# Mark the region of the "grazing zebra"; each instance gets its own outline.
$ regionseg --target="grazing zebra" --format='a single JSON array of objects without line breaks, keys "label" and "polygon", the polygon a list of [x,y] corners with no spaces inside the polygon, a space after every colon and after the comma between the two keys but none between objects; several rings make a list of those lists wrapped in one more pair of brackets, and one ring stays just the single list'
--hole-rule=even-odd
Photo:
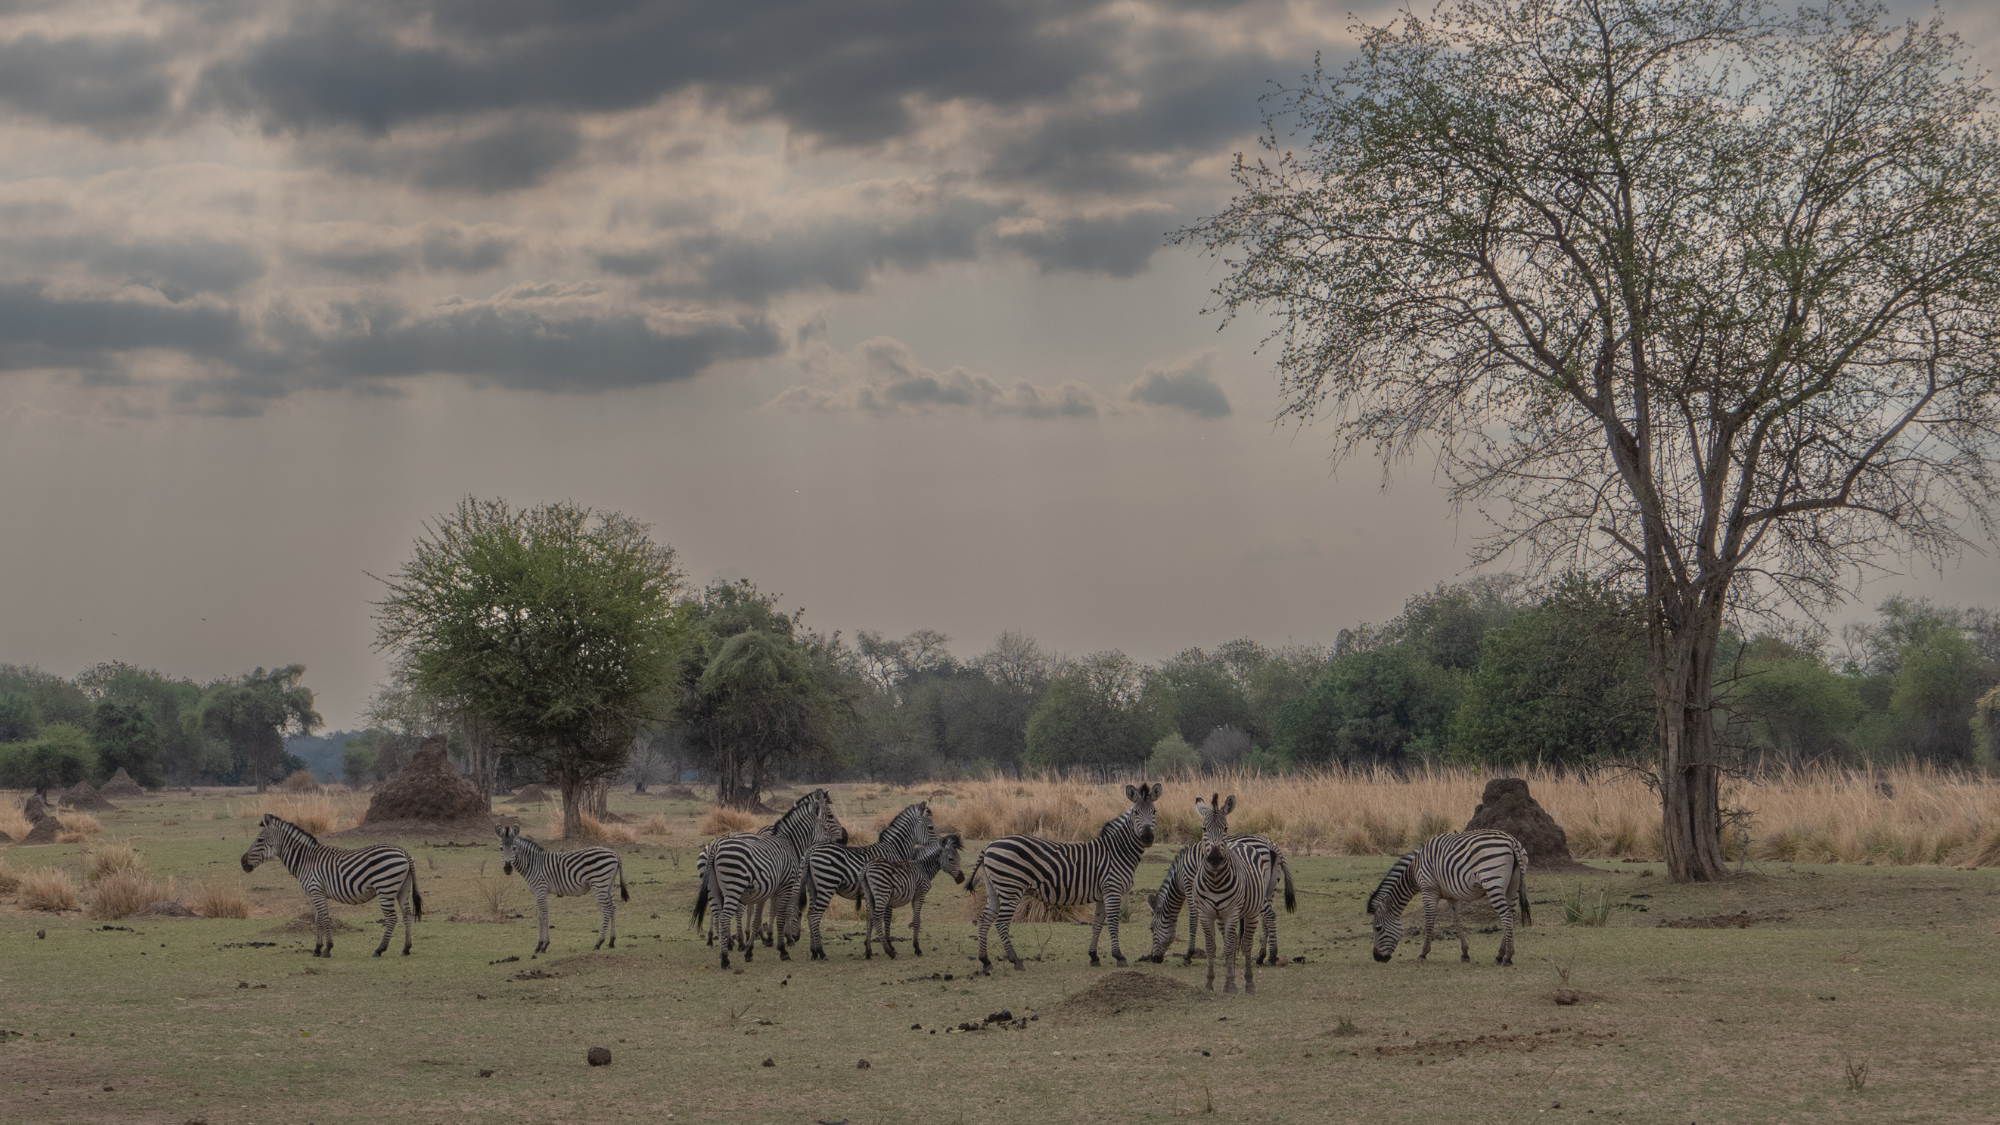
[{"label": "grazing zebra", "polygon": [[864,958],[872,959],[871,936],[879,929],[886,954],[892,959],[896,958],[891,935],[893,909],[902,905],[911,905],[912,951],[917,956],[922,956],[920,940],[921,912],[931,883],[941,870],[958,882],[965,880],[958,863],[962,839],[955,832],[925,844],[913,860],[892,856],[876,856],[867,860],[860,881],[866,902],[864,944]]},{"label": "grazing zebra", "polygon": [[1439,898],[1448,903],[1461,941],[1462,962],[1470,960],[1468,939],[1458,909],[1459,902],[1484,897],[1499,915],[1504,933],[1495,963],[1512,965],[1516,901],[1522,925],[1533,925],[1524,881],[1528,866],[1528,856],[1518,839],[1501,831],[1486,830],[1439,834],[1397,860],[1370,897],[1367,908],[1373,919],[1375,961],[1388,962],[1403,935],[1402,914],[1411,897],[1420,893],[1424,902],[1424,945],[1418,961],[1425,961],[1432,944],[1435,911]]},{"label": "grazing zebra", "polygon": [[[716,904],[716,930],[721,936],[721,967],[729,968],[729,947],[738,940],[731,930],[748,905],[769,902],[773,913],[774,940],[781,960],[789,960],[788,944],[799,937],[800,899],[803,893],[804,853],[816,844],[844,840],[846,832],[832,813],[830,795],[823,787],[798,799],[768,832],[742,833],[721,837],[712,843],[709,861],[693,912],[694,925],[700,926],[711,898]],[[755,944],[746,936],[740,941],[746,963],[753,959]]]},{"label": "grazing zebra", "polygon": [[518,825],[499,825],[495,829],[501,841],[504,875],[519,870],[535,895],[540,935],[534,954],[545,952],[549,944],[548,899],[552,895],[560,897],[582,894],[587,890],[595,893],[603,917],[596,949],[604,947],[607,939],[615,949],[615,906],[611,891],[615,882],[621,898],[629,902],[629,892],[622,877],[622,863],[618,854],[606,847],[592,846],[561,852],[549,852],[531,839],[521,835]]},{"label": "grazing zebra", "polygon": [[[1267,890],[1261,919],[1263,932],[1257,957],[1258,965],[1277,966],[1284,964],[1277,947],[1277,919],[1274,899],[1282,876],[1286,912],[1297,912],[1290,868],[1282,852],[1269,839],[1258,835],[1230,836],[1227,846],[1240,852],[1266,879]],[[1175,924],[1188,897],[1202,850],[1192,845],[1176,854],[1157,891],[1147,894],[1152,913],[1153,948],[1149,960],[1161,964],[1174,937]],[[1188,911],[1188,943],[1182,964],[1190,965],[1196,954],[1198,920],[1193,909]]]},{"label": "grazing zebra", "polygon": [[1109,922],[1112,956],[1119,967],[1128,965],[1120,949],[1119,920],[1122,896],[1130,890],[1139,858],[1154,839],[1155,804],[1163,788],[1159,783],[1124,786],[1131,807],[1104,825],[1093,842],[1060,843],[1025,835],[1006,836],[988,844],[967,881],[967,891],[976,890],[983,869],[986,878],[987,903],[979,915],[979,958],[984,973],[991,974],[986,941],[989,926],[997,926],[1005,955],[1018,972],[1026,969],[1011,943],[1010,926],[1022,896],[1051,905],[1097,904],[1089,951],[1090,965],[1100,965],[1097,949],[1101,930]]},{"label": "grazing zebra", "polygon": [[1216,953],[1216,924],[1219,918],[1223,928],[1223,959],[1225,963],[1225,993],[1235,993],[1235,959],[1239,949],[1243,955],[1245,992],[1255,993],[1250,944],[1255,938],[1255,928],[1266,908],[1271,876],[1255,868],[1243,853],[1228,846],[1227,815],[1236,806],[1233,794],[1226,800],[1195,801],[1204,828],[1202,841],[1197,845],[1199,862],[1189,892],[1189,908],[1199,916],[1205,933],[1208,964],[1207,988],[1214,989]]},{"label": "grazing zebra", "polygon": [[842,844],[823,844],[813,847],[806,856],[810,953],[812,959],[826,959],[821,934],[822,921],[834,897],[851,898],[859,909],[863,893],[861,878],[865,865],[874,858],[913,859],[921,847],[937,839],[933,815],[926,801],[907,806],[882,830],[875,844],[856,848]]},{"label": "grazing zebra", "polygon": [[422,903],[410,854],[399,846],[383,844],[353,850],[327,846],[296,825],[267,812],[261,820],[258,836],[240,860],[246,874],[268,859],[277,858],[298,881],[312,903],[315,919],[315,957],[330,957],[333,945],[328,900],[349,904],[365,903],[371,896],[380,899],[385,934],[373,955],[385,953],[396,927],[398,904],[402,906],[405,938],[403,955],[411,953],[413,919],[422,918]]}]

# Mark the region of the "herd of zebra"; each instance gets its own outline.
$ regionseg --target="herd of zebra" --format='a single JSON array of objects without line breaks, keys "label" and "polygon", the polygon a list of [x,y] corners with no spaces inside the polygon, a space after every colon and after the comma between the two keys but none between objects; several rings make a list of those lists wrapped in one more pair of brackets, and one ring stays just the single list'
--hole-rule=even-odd
[{"label": "herd of zebra", "polygon": [[[870,846],[850,846],[827,789],[814,789],[764,829],[720,835],[699,851],[693,923],[707,925],[725,970],[733,948],[749,963],[759,937],[789,961],[789,948],[809,932],[811,958],[823,961],[822,920],[835,897],[851,900],[864,917],[863,956],[872,958],[876,939],[893,959],[892,914],[898,907],[910,907],[911,951],[921,956],[921,912],[932,881],[942,872],[987,899],[978,916],[978,960],[989,975],[988,929],[997,929],[1004,955],[1017,971],[1026,968],[1011,939],[1011,924],[1023,899],[1058,907],[1095,905],[1088,961],[1098,966],[1100,934],[1108,927],[1112,960],[1125,967],[1118,924],[1139,863],[1153,841],[1160,782],[1124,786],[1129,808],[1102,826],[1095,839],[1074,844],[1015,834],[989,842],[968,873],[960,871],[961,836],[938,832],[927,801],[901,809]],[[1149,893],[1152,947],[1140,960],[1163,962],[1184,908],[1189,921],[1185,965],[1196,956],[1197,927],[1204,932],[1209,988],[1214,988],[1218,926],[1221,932],[1226,993],[1235,991],[1236,955],[1243,957],[1244,990],[1254,992],[1253,965],[1279,966],[1274,899],[1281,885],[1287,912],[1297,909],[1292,874],[1282,850],[1262,835],[1229,836],[1227,821],[1237,802],[1219,795],[1195,800],[1203,837],[1174,856],[1157,890]],[[1470,831],[1438,835],[1398,858],[1369,898],[1376,961],[1388,961],[1403,937],[1402,913],[1414,896],[1424,899],[1424,960],[1431,948],[1437,904],[1447,902],[1459,933],[1462,961],[1471,957],[1458,903],[1484,898],[1500,917],[1503,935],[1496,963],[1512,964],[1514,923],[1531,924],[1525,881],[1529,857],[1519,841],[1502,831]],[[308,831],[268,813],[240,863],[247,873],[270,858],[280,860],[310,898],[316,923],[314,956],[332,956],[330,901],[352,904],[379,899],[384,933],[374,955],[386,952],[402,908],[405,956],[411,952],[410,923],[423,914],[411,855],[393,844],[346,850],[321,844]],[[616,946],[614,889],[629,902],[618,853],[599,845],[550,852],[505,823],[497,827],[505,874],[519,870],[536,897],[540,954],[549,947],[548,897],[593,893],[603,916],[596,948]]]}]

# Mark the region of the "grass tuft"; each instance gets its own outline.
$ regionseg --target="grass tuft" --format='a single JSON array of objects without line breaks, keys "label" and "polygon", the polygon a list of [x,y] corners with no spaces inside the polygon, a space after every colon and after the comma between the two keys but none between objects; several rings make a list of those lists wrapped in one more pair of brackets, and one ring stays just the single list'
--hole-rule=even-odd
[{"label": "grass tuft", "polygon": [[140,873],[129,871],[118,871],[99,878],[92,890],[86,912],[88,917],[101,920],[113,920],[123,918],[155,902],[174,898],[173,882],[160,883]]},{"label": "grass tuft", "polygon": [[0,860],[0,895],[15,893],[19,889],[22,879],[22,874],[4,860]]},{"label": "grass tuft", "polygon": [[66,833],[76,834],[79,838],[100,833],[103,825],[94,815],[76,812],[62,812],[56,814],[56,818]]},{"label": "grass tuft", "polygon": [[191,910],[206,918],[246,919],[250,917],[250,907],[247,897],[239,887],[211,880],[200,885],[187,904]]},{"label": "grass tuft", "polygon": [[751,831],[758,827],[759,822],[751,813],[718,806],[710,809],[703,817],[700,826],[700,832],[705,835],[717,836],[735,832]]},{"label": "grass tuft", "polygon": [[1594,902],[1587,899],[1580,886],[1565,893],[1563,900],[1564,919],[1567,924],[1590,927],[1601,927],[1607,925],[1613,906],[1606,901],[1605,892],[1599,891]]},{"label": "grass tuft", "polygon": [[50,867],[41,867],[28,872],[21,877],[18,894],[20,905],[26,909],[58,912],[77,909],[78,905],[77,892],[68,872]]},{"label": "grass tuft", "polygon": [[106,877],[119,874],[142,875],[145,870],[145,863],[135,847],[126,841],[105,840],[81,855],[85,885],[94,885]]},{"label": "grass tuft", "polygon": [[10,801],[0,801],[0,830],[13,840],[19,840],[25,837],[33,827],[23,814],[21,808]]},{"label": "grass tuft", "polygon": [[664,814],[656,813],[641,822],[636,826],[636,832],[641,835],[669,835],[672,831]]}]

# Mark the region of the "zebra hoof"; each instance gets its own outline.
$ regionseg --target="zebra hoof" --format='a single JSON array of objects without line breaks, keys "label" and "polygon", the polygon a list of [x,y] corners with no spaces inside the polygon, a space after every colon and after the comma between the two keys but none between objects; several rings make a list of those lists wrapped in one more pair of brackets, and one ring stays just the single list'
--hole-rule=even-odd
[{"label": "zebra hoof", "polygon": [[409,956],[412,951],[409,947],[405,947],[402,951],[402,956]]},{"label": "zebra hoof", "polygon": [[1100,965],[1099,955],[1093,952],[1089,956],[1089,964],[1093,967],[1099,967]]},{"label": "zebra hoof", "polygon": [[374,957],[381,957],[385,951],[384,949],[377,949],[373,954]]},{"label": "zebra hoof", "polygon": [[1016,960],[1012,962],[1014,969],[1018,972],[1025,972],[1025,963],[1019,960]]},{"label": "zebra hoof", "polygon": [[1123,956],[1114,956],[1116,966],[1120,968],[1124,968],[1128,967],[1128,962]]}]

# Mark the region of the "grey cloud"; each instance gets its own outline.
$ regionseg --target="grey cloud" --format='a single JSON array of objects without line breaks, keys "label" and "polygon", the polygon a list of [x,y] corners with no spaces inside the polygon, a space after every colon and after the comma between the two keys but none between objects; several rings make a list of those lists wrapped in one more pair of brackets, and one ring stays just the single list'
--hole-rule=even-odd
[{"label": "grey cloud", "polygon": [[1044,273],[1060,271],[1095,272],[1118,277],[1131,277],[1145,268],[1153,253],[1164,245],[1166,230],[1173,224],[1166,209],[1147,208],[1114,217],[1066,219],[1001,237],[1000,242],[1034,260]]},{"label": "grey cloud", "polygon": [[1126,388],[1126,397],[1137,403],[1182,409],[1204,418],[1224,417],[1232,412],[1227,397],[1212,376],[1214,353],[1204,352],[1168,365],[1149,365],[1140,378]]},{"label": "grey cloud", "polygon": [[340,136],[307,146],[308,151],[330,166],[353,175],[401,181],[429,190],[491,194],[533,187],[577,158],[581,145],[576,127],[568,121],[546,117],[497,120],[444,131],[416,129],[385,139]]},{"label": "grey cloud", "polygon": [[520,238],[510,230],[491,225],[471,226],[433,221],[414,229],[349,231],[333,238],[315,239],[309,234],[290,250],[291,259],[317,268],[372,281],[383,281],[400,274],[422,270],[438,273],[479,273],[503,267],[519,249]]},{"label": "grey cloud", "polygon": [[171,240],[158,239],[138,240],[105,247],[93,256],[93,264],[101,271],[124,275],[128,280],[154,288],[176,302],[193,295],[231,292],[263,276],[266,267],[262,256],[251,246],[240,242],[202,237]]},{"label": "grey cloud", "polygon": [[135,36],[71,36],[56,38],[33,31],[0,43],[0,103],[60,125],[80,126],[112,137],[136,133],[164,115],[171,105],[172,88],[167,71],[172,52],[158,40]]},{"label": "grey cloud", "polygon": [[867,340],[844,354],[829,346],[823,321],[816,320],[798,333],[799,362],[820,386],[793,386],[766,405],[770,408],[811,411],[857,411],[879,415],[919,415],[962,413],[1040,419],[1093,417],[1119,409],[1086,386],[1072,381],[1045,388],[1022,379],[1009,386],[958,365],[941,372],[924,367],[908,346],[888,336]]},{"label": "grey cloud", "polygon": [[175,305],[97,296],[65,296],[38,282],[0,283],[0,369],[13,370],[48,368],[104,370],[114,367],[117,356],[143,349],[163,349],[206,358],[231,355],[241,348],[244,327],[234,309],[192,304]]},{"label": "grey cloud", "polygon": [[[696,280],[665,287],[668,292],[721,294],[741,300],[761,301],[779,293],[817,288],[848,292],[860,289],[886,268],[916,269],[940,262],[970,260],[976,256],[980,236],[1004,210],[980,201],[954,197],[884,219],[841,217],[760,238],[737,235],[705,235],[680,240],[658,262],[683,261]],[[638,264],[637,259],[613,259]]]}]

